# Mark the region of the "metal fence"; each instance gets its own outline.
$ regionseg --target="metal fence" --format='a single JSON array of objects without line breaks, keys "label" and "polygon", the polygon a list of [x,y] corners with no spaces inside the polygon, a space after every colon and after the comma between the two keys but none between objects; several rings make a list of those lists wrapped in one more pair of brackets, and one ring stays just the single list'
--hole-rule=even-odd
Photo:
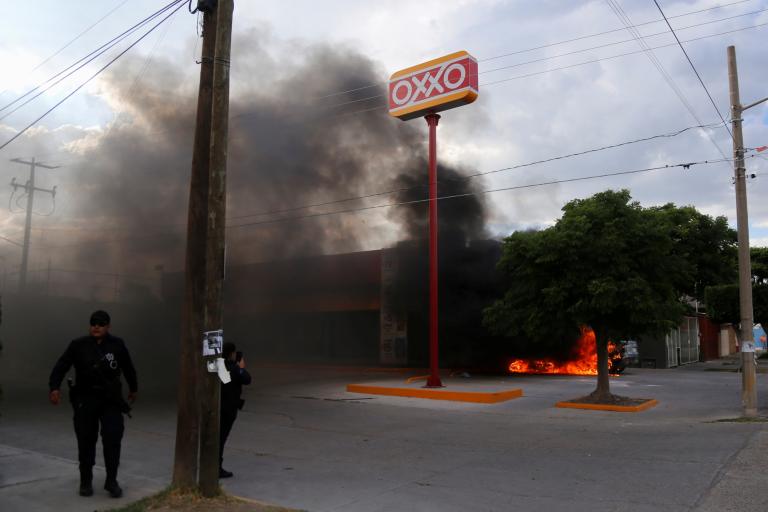
[{"label": "metal fence", "polygon": [[671,331],[666,335],[667,363],[668,367],[678,366],[699,361],[700,343],[698,321],[698,317],[684,317],[679,327]]}]

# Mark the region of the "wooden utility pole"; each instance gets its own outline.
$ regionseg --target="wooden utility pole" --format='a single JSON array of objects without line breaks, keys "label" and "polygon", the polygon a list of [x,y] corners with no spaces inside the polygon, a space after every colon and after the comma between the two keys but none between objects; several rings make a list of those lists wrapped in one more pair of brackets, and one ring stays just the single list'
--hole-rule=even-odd
[{"label": "wooden utility pole", "polygon": [[742,399],[743,413],[745,417],[757,417],[756,365],[753,323],[752,279],[750,253],[746,182],[742,128],[742,112],[767,100],[766,98],[746,106],[741,106],[739,89],[735,47],[730,45],[727,49],[732,126],[734,161],[734,180],[736,192],[738,248],[739,287],[741,331],[740,345],[742,368]]},{"label": "wooden utility pole", "polygon": [[55,169],[60,166],[52,166],[37,162],[34,157],[30,161],[26,161],[19,158],[13,158],[12,162],[18,163],[30,166],[30,176],[25,185],[19,185],[14,178],[11,183],[15,191],[18,187],[24,189],[27,195],[26,210],[26,218],[22,251],[22,257],[19,281],[19,293],[24,293],[26,290],[31,230],[33,209],[34,195],[35,191],[50,193],[55,198],[56,188],[50,189],[44,189],[35,187],[35,173],[36,167],[51,169]]},{"label": "wooden utility pole", "polygon": [[[206,290],[204,324],[206,332],[223,329],[223,294],[225,259],[226,179],[228,147],[229,88],[231,35],[234,0],[219,0],[214,62],[213,94],[210,155],[206,262]],[[199,481],[201,493],[208,498],[219,493],[218,479],[220,450],[219,444],[220,418],[220,382],[217,374],[209,373],[202,381],[202,392],[200,477]]]},{"label": "wooden utility pole", "polygon": [[185,293],[182,314],[176,443],[172,484],[175,488],[192,489],[197,487],[198,469],[200,450],[200,382],[204,364],[202,356],[203,313],[205,304],[206,254],[212,99],[213,70],[216,36],[217,14],[215,9],[203,13],[203,39],[198,99],[191,174],[188,213],[185,280]]}]

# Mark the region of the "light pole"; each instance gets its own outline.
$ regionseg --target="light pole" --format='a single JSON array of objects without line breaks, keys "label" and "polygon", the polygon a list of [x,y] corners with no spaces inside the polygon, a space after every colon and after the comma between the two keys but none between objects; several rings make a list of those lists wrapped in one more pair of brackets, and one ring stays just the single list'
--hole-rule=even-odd
[{"label": "light pole", "polygon": [[756,365],[754,357],[755,348],[753,330],[752,276],[751,270],[745,165],[742,126],[742,113],[748,109],[767,101],[768,97],[742,107],[740,101],[737,66],[734,46],[729,46],[727,50],[729,83],[732,121],[734,162],[734,179],[736,192],[738,247],[739,290],[741,330],[740,346],[742,365],[742,403],[744,417],[757,417]]}]

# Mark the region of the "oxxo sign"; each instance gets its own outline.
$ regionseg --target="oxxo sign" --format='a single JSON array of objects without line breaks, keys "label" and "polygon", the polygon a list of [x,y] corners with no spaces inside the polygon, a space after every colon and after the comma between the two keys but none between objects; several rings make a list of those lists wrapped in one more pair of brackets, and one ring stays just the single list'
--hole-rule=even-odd
[{"label": "oxxo sign", "polygon": [[439,112],[473,102],[478,97],[478,70],[477,61],[464,50],[396,72],[392,75],[389,82],[389,114],[402,120],[407,120],[423,116],[431,112]]}]

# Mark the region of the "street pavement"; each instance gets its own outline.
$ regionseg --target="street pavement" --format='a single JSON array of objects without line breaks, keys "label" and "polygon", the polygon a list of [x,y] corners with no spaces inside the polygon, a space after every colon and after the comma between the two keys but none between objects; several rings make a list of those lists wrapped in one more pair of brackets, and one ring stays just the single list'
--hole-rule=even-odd
[{"label": "street pavement", "polygon": [[[554,408],[556,402],[588,394],[595,386],[595,377],[533,376],[446,378],[448,390],[523,388],[524,397],[496,404],[483,404],[355,394],[345,392],[346,383],[399,382],[420,372],[385,373],[361,369],[286,368],[252,367],[254,382],[245,392],[246,405],[235,424],[224,455],[224,464],[236,477],[221,482],[229,493],[270,503],[316,512],[441,511],[570,511],[609,512],[632,511],[714,511],[765,512],[768,508],[765,472],[768,465],[768,423],[729,421],[740,417],[740,374],[721,371],[718,362],[667,370],[629,369],[625,375],[611,379],[612,392],[626,396],[658,399],[658,406],[636,414]],[[144,390],[127,425],[119,479],[127,494],[120,500],[110,499],[100,487],[104,467],[97,466],[95,497],[77,497],[76,447],[69,405],[50,406],[44,386],[34,391],[4,382],[5,398],[0,404],[0,511],[62,511],[104,510],[156,492],[169,484],[172,469],[175,429],[174,401]],[[760,413],[768,416],[768,376],[758,375]]]}]

